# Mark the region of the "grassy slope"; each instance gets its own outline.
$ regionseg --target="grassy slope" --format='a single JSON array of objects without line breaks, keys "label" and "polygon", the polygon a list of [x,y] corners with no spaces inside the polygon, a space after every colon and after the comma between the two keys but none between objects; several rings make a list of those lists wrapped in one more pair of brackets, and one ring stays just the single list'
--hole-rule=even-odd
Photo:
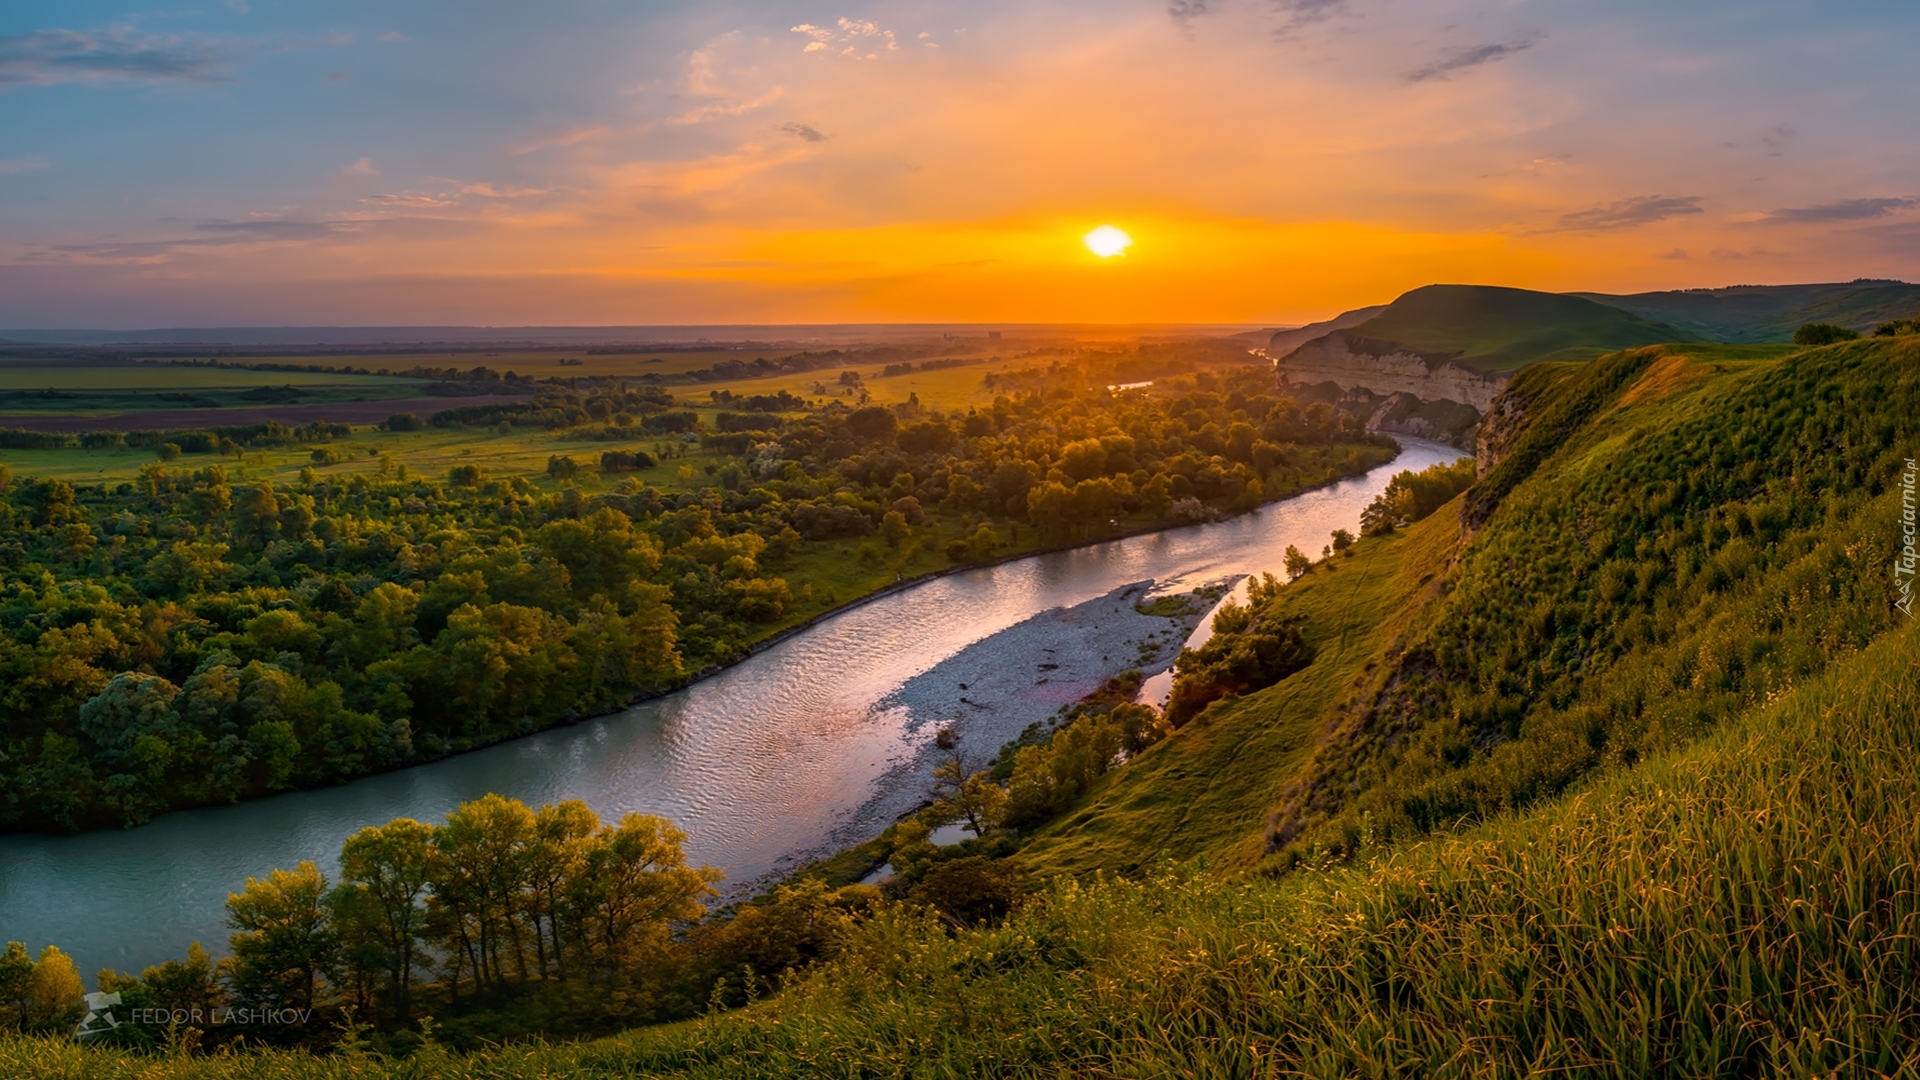
[{"label": "grassy slope", "polygon": [[1023,858],[1042,873],[1137,872],[1165,858],[1202,856],[1217,864],[1245,866],[1259,855],[1257,808],[1275,802],[1279,787],[1300,763],[1323,714],[1383,650],[1389,637],[1421,607],[1422,589],[1443,569],[1458,540],[1458,513],[1450,507],[1400,534],[1362,540],[1349,557],[1322,564],[1285,590],[1279,603],[1282,612],[1303,615],[1318,657],[1308,668],[1266,690],[1214,705],[1175,738],[1156,744],[1023,850]]},{"label": "grassy slope", "polygon": [[1688,339],[1688,334],[1585,298],[1490,286],[1436,285],[1416,289],[1398,298],[1379,315],[1344,331],[1349,340],[1396,346],[1428,357],[1445,357],[1466,368],[1485,373],[1506,373],[1545,358],[1587,359],[1609,350]]},{"label": "grassy slope", "polygon": [[1575,294],[1680,328],[1692,335],[1739,343],[1788,342],[1797,327],[1808,322],[1831,322],[1865,332],[1883,322],[1920,315],[1920,285],[1862,285],[1834,283],[1784,286],[1745,286],[1711,290],[1690,290],[1621,295],[1589,293]]}]

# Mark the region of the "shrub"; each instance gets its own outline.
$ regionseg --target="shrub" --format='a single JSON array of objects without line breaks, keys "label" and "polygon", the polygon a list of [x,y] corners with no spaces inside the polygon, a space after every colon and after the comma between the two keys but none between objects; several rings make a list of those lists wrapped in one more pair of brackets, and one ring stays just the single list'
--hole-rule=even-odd
[{"label": "shrub", "polygon": [[1823,346],[1859,338],[1858,332],[1831,323],[1807,323],[1796,329],[1793,339],[1794,344],[1806,346]]}]

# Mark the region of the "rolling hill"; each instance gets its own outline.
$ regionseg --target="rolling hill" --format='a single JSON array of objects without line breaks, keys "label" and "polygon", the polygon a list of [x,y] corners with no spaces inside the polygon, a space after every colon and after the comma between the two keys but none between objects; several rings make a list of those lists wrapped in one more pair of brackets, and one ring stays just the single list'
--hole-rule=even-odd
[{"label": "rolling hill", "polygon": [[1739,286],[1619,295],[1596,293],[1572,294],[1676,327],[1693,338],[1738,343],[1788,342],[1798,326],[1811,322],[1833,323],[1866,333],[1883,322],[1920,316],[1920,286],[1894,281],[1862,279],[1854,282],[1772,286]]},{"label": "rolling hill", "polygon": [[1615,349],[1693,339],[1696,335],[1581,297],[1491,286],[1433,285],[1407,292],[1371,318],[1340,331],[1351,350],[1379,355],[1405,351],[1426,359],[1432,367],[1445,361],[1481,374],[1506,374],[1539,360],[1589,357]]}]

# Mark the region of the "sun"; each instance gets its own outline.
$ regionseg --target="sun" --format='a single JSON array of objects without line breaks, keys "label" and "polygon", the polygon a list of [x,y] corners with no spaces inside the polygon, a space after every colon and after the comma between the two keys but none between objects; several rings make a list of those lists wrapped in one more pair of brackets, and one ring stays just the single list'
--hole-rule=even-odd
[{"label": "sun", "polygon": [[1124,255],[1125,250],[1133,243],[1132,239],[1126,232],[1112,225],[1102,225],[1085,234],[1083,241],[1086,247],[1095,254],[1104,259]]}]

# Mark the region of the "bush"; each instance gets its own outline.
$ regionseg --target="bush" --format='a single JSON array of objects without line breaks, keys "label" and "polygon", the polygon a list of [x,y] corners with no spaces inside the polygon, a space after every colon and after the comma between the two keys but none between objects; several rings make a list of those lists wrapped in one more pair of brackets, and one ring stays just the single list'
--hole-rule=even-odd
[{"label": "bush", "polygon": [[1794,344],[1806,346],[1823,346],[1857,339],[1861,336],[1856,331],[1830,323],[1807,323],[1796,329],[1793,339]]},{"label": "bush", "polygon": [[599,470],[603,473],[618,473],[647,470],[653,468],[657,463],[653,456],[643,451],[630,450],[628,451],[607,451],[601,455]]}]

